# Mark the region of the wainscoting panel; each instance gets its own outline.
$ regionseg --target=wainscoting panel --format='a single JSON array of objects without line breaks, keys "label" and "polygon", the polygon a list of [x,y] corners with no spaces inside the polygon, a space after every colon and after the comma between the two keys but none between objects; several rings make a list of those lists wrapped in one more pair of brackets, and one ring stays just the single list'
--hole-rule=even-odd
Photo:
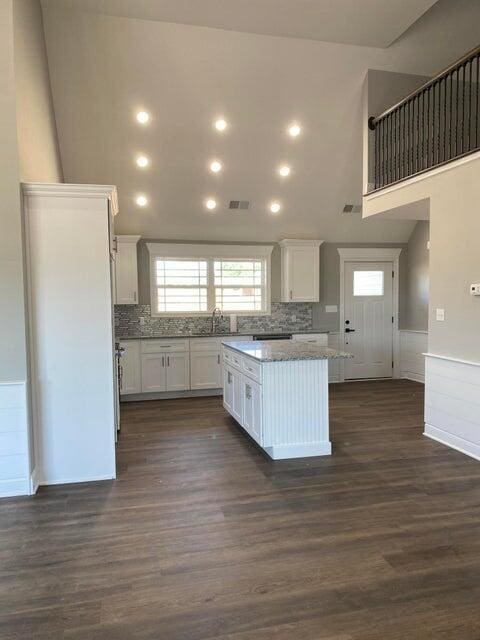
[{"label": "wainscoting panel", "polygon": [[425,357],[423,354],[428,351],[428,332],[400,330],[400,377],[423,383],[425,382]]},{"label": "wainscoting panel", "polygon": [[27,431],[28,427],[27,422],[26,388],[24,382],[14,382],[10,383],[0,383],[0,497],[23,495],[29,495],[30,489],[29,456]]},{"label": "wainscoting panel", "polygon": [[425,418],[425,435],[430,437],[480,460],[480,363],[476,363],[441,357],[433,354],[427,354],[426,359]]}]

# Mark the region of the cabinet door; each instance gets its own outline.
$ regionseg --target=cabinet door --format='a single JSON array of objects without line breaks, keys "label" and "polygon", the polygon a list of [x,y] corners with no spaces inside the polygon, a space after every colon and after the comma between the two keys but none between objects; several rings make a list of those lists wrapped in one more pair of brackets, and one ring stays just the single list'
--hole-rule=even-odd
[{"label": "cabinet door", "polygon": [[120,395],[127,395],[141,392],[140,352],[140,341],[136,340],[137,341],[125,341],[120,344],[124,349],[120,362],[122,372],[120,390]]},{"label": "cabinet door", "polygon": [[223,404],[226,410],[233,416],[233,376],[232,369],[228,365],[224,365],[223,372],[224,381],[223,384]]},{"label": "cabinet door", "polygon": [[261,386],[250,378],[243,376],[242,388],[243,402],[243,425],[245,429],[249,434],[257,443],[261,444],[262,440],[262,417],[261,394]]},{"label": "cabinet door", "polygon": [[243,377],[240,371],[232,368],[231,370],[233,379],[233,386],[232,409],[232,414],[235,419],[243,426],[243,406],[242,383],[242,379]]},{"label": "cabinet door", "polygon": [[161,392],[166,390],[166,354],[142,354],[141,359],[141,386],[142,392]]},{"label": "cabinet door", "polygon": [[319,249],[314,247],[290,247],[288,250],[289,254],[288,261],[288,277],[289,287],[288,296],[290,301],[295,302],[314,302],[319,300],[319,290],[318,275],[319,264],[318,257]]},{"label": "cabinet door", "polygon": [[183,352],[179,353],[165,353],[167,377],[166,386],[167,391],[177,391],[190,389],[189,352]]},{"label": "cabinet door", "polygon": [[190,352],[190,361],[191,389],[214,389],[222,387],[221,376],[220,351],[216,350],[201,352]]},{"label": "cabinet door", "polygon": [[136,242],[126,242],[118,241],[117,246],[117,252],[115,261],[116,277],[116,304],[137,304],[138,300],[138,278],[137,255],[137,247]]}]

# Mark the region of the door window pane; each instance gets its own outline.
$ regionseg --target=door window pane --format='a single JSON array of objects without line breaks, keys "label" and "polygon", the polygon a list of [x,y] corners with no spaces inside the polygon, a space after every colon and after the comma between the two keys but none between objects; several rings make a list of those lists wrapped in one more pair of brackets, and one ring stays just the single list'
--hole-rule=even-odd
[{"label": "door window pane", "polygon": [[384,270],[380,271],[354,271],[353,286],[353,296],[384,296]]}]

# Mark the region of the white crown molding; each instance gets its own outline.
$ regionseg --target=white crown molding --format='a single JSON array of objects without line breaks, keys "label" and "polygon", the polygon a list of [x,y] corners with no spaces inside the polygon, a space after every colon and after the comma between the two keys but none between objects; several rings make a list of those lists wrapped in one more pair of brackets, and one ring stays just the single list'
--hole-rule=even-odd
[{"label": "white crown molding", "polygon": [[24,196],[68,197],[95,198],[106,198],[111,202],[113,215],[118,214],[118,196],[116,186],[112,185],[63,184],[64,183],[22,183],[21,187]]},{"label": "white crown molding", "polygon": [[283,247],[297,246],[318,247],[325,241],[321,240],[316,240],[318,239],[309,240],[285,239],[280,241],[279,240],[279,245]]},{"label": "white crown molding", "polygon": [[273,250],[273,245],[243,245],[221,244],[196,244],[166,243],[155,242],[146,244],[150,254],[165,257],[225,257],[230,258],[239,257],[248,258],[269,257]]},{"label": "white crown molding", "polygon": [[390,261],[398,259],[398,258],[403,248],[337,248],[338,252],[342,261],[383,261],[381,260]]}]

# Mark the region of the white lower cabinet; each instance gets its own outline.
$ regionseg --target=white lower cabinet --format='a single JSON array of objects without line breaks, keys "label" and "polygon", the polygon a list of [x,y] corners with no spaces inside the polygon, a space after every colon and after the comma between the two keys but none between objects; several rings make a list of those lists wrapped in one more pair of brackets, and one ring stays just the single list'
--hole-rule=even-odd
[{"label": "white lower cabinet", "polygon": [[242,373],[229,365],[224,365],[224,406],[235,419],[241,424],[243,423],[243,404],[242,381]]},{"label": "white lower cabinet", "polygon": [[123,341],[119,344],[124,350],[120,362],[121,369],[120,390],[121,395],[135,394],[141,392],[140,340],[132,340],[130,341]]},{"label": "white lower cabinet", "polygon": [[248,433],[257,443],[262,444],[262,407],[261,386],[256,382],[243,374],[242,379],[243,413],[243,426]]},{"label": "white lower cabinet", "polygon": [[191,389],[213,389],[222,387],[220,352],[218,350],[201,352],[190,352],[190,359],[191,383]]},{"label": "white lower cabinet", "polygon": [[141,390],[143,393],[150,392],[159,392],[166,391],[167,380],[166,369],[166,354],[142,354],[141,359]]},{"label": "white lower cabinet", "polygon": [[190,381],[189,352],[177,353],[174,352],[166,354],[166,391],[180,391],[190,389]]}]

